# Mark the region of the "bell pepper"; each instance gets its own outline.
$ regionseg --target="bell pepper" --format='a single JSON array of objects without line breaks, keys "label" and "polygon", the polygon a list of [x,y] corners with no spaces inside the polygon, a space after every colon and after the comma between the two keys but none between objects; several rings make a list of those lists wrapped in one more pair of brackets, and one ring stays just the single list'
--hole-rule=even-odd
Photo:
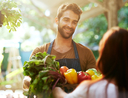
[{"label": "bell pepper", "polygon": [[84,80],[91,80],[91,76],[86,72],[81,71],[79,72],[78,73],[78,83],[82,82]]},{"label": "bell pepper", "polygon": [[93,80],[98,79],[98,76],[94,74],[94,75],[91,76],[92,81]]},{"label": "bell pepper", "polygon": [[95,72],[94,71],[89,69],[89,70],[86,71],[86,73],[87,73],[91,76],[95,74]]},{"label": "bell pepper", "polygon": [[95,75],[99,76],[101,74],[100,71],[99,71],[94,68],[91,68],[86,71],[90,76]]},{"label": "bell pepper", "polygon": [[64,75],[66,79],[69,84],[76,84],[78,81],[77,74],[76,70],[71,68],[72,69],[68,69],[64,74]]}]

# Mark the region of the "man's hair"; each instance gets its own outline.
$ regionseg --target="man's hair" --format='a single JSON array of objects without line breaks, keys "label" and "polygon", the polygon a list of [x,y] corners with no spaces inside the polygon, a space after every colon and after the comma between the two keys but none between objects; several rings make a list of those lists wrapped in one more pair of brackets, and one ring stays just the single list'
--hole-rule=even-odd
[{"label": "man's hair", "polygon": [[63,4],[58,8],[57,13],[57,18],[60,19],[60,18],[63,14],[65,11],[70,10],[72,11],[79,16],[79,17],[78,21],[80,18],[81,13],[82,15],[82,10],[81,9],[77,4],[73,3],[70,4],[66,3],[67,4]]}]

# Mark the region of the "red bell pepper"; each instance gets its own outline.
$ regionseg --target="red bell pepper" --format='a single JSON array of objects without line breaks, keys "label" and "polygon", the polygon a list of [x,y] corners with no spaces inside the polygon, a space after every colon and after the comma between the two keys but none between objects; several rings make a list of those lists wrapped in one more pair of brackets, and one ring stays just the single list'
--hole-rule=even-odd
[{"label": "red bell pepper", "polygon": [[91,77],[88,73],[81,71],[79,72],[78,73],[78,83],[82,82],[84,80],[91,80]]}]

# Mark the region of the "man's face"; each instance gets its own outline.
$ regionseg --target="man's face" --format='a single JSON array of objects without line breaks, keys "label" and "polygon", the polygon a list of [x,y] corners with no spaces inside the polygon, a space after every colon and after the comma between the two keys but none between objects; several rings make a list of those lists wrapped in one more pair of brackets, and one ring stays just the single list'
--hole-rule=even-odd
[{"label": "man's face", "polygon": [[72,11],[70,10],[68,10],[64,12],[60,19],[59,21],[58,19],[58,31],[61,35],[62,37],[67,39],[71,37],[72,37],[73,34],[77,25],[79,16]]}]

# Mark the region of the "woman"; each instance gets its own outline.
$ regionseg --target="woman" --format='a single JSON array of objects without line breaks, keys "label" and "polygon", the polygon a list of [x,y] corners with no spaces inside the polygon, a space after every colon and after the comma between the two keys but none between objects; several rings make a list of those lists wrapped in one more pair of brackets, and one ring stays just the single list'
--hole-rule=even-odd
[{"label": "woman", "polygon": [[53,94],[55,98],[128,98],[128,31],[124,29],[118,27],[114,27],[112,28],[106,32],[100,42],[99,47],[99,57],[97,61],[97,69],[103,74],[103,78],[99,80],[93,81],[83,81],[73,92],[68,94],[64,92],[61,88],[57,87],[53,90]]}]

